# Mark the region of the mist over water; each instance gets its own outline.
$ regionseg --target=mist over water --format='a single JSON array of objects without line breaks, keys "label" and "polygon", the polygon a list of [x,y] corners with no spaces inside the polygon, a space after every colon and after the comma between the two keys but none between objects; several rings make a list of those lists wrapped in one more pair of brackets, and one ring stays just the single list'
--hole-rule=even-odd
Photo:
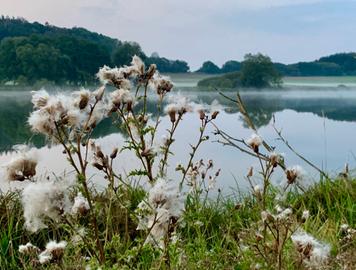
[{"label": "mist over water", "polygon": [[[301,164],[308,173],[307,181],[316,181],[319,177],[317,172],[311,168],[297,157],[280,141],[272,127],[273,115],[277,127],[282,130],[282,134],[298,152],[334,176],[341,171],[347,162],[351,168],[356,168],[356,147],[354,141],[356,137],[356,85],[351,77],[340,82],[331,80],[327,86],[323,80],[319,86],[315,77],[312,86],[307,80],[297,85],[286,82],[285,89],[270,89],[255,91],[241,91],[242,98],[250,115],[257,127],[260,135],[281,153],[285,153],[286,165]],[[32,110],[31,97],[31,92],[11,89],[0,89],[0,165],[6,163],[12,155],[11,150],[12,146],[18,144],[32,144],[40,149],[39,173],[44,177],[45,173],[54,172],[57,176],[65,173],[69,175],[73,174],[59,146],[48,148],[44,137],[32,134],[26,122],[29,114]],[[221,174],[218,180],[217,186],[228,192],[230,187],[236,187],[236,181],[242,189],[246,184],[244,178],[249,167],[258,165],[255,160],[241,153],[236,149],[225,147],[216,142],[217,138],[213,133],[214,129],[210,126],[207,132],[211,140],[202,144],[195,161],[202,158],[206,161],[213,158],[215,169],[221,168]],[[195,90],[196,81],[202,77],[177,77],[172,76],[176,86],[174,91],[186,96],[197,103],[210,104],[216,99],[223,108],[216,121],[218,127],[234,137],[240,139],[249,137],[252,133],[245,125],[235,104],[227,100],[211,89]],[[188,159],[190,150],[189,144],[196,144],[200,122],[197,114],[186,114],[184,119],[175,136],[176,140],[172,148],[174,155],[170,157],[169,178],[178,179],[179,175],[175,170],[175,165]],[[110,153],[113,148],[122,146],[125,138],[119,127],[111,124],[111,120],[107,119],[100,123],[95,132],[94,136],[105,152]],[[124,174],[139,165],[134,155],[125,150],[115,161],[114,167]],[[158,138],[164,135],[170,124],[169,117],[163,116]],[[149,100],[149,110],[154,117],[158,112],[154,109],[156,100],[153,94]],[[103,177],[91,168],[92,181],[100,184]],[[282,172],[278,172],[274,181],[279,182],[284,180]],[[225,94],[233,98],[236,96],[236,91],[226,91]],[[6,184],[2,183],[0,188],[6,188]],[[64,91],[57,88],[49,91]]]}]

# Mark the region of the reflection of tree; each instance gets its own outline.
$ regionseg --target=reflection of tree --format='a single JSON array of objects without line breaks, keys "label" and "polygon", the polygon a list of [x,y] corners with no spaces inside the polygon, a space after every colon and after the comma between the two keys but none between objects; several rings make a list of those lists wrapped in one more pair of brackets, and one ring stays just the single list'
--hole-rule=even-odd
[{"label": "reflection of tree", "polygon": [[[254,97],[255,98],[248,97],[243,98],[243,100],[244,104],[249,115],[251,119],[257,128],[261,127],[266,125],[271,121],[273,113],[274,113],[279,110],[280,110],[281,105],[280,107],[278,100],[271,100],[265,99],[262,97],[257,99]],[[247,128],[245,121],[243,121],[243,125]],[[242,117],[241,120],[243,120]]]},{"label": "reflection of tree", "polygon": [[[273,114],[286,109],[291,109],[300,112],[311,112],[329,119],[347,121],[356,121],[356,104],[354,99],[310,98],[287,98],[276,95],[271,95],[261,92],[254,94],[248,94],[242,93],[242,98],[250,116],[256,126],[259,127],[266,125],[270,122]],[[39,147],[44,145],[45,141],[44,137],[37,135],[33,135],[27,124],[27,118],[32,110],[32,105],[30,102],[30,95],[25,92],[23,93],[17,93],[7,97],[2,97],[0,101],[0,151],[9,150],[14,144],[31,143]],[[210,104],[215,98],[224,107],[226,113],[236,114],[238,110],[236,105],[216,93],[209,92],[207,93],[189,92],[188,96],[197,103]],[[121,123],[115,123],[114,126],[109,118],[101,122],[95,130],[93,136],[96,138],[105,136],[114,133],[120,133],[125,136],[121,128]],[[157,100],[151,97],[148,101],[148,110],[154,119],[158,113],[156,105]],[[236,93],[231,93],[229,96],[233,97]]]}]

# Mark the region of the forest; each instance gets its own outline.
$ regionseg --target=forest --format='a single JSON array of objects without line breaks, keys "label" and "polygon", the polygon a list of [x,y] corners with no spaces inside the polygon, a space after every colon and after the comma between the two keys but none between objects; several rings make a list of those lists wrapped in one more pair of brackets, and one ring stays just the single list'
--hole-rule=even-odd
[{"label": "forest", "polygon": [[132,42],[122,41],[89,31],[83,28],[74,27],[70,29],[53,26],[47,23],[44,25],[36,22],[31,23],[21,18],[13,18],[1,16],[0,21],[0,82],[4,83],[11,81],[17,84],[32,84],[38,81],[44,80],[58,84],[67,84],[71,85],[84,84],[89,84],[95,82],[95,74],[99,68],[105,65],[110,66],[120,66],[129,64],[134,54],[140,56],[147,65],[155,63],[162,72],[168,72],[173,73],[178,72],[183,73],[189,71],[189,67],[186,62],[178,60],[172,60],[162,57],[155,53],[148,57],[143,51],[138,43]]}]

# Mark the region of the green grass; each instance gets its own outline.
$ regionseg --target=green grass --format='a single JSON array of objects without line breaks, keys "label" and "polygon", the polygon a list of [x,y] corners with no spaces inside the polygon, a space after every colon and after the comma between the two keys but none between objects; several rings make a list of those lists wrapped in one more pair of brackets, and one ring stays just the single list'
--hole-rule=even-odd
[{"label": "green grass", "polygon": [[[238,199],[226,199],[220,196],[216,199],[205,202],[194,197],[189,197],[186,203],[186,209],[176,232],[177,240],[172,242],[164,256],[160,251],[148,245],[143,245],[144,237],[144,232],[136,230],[137,220],[132,213],[145,194],[141,188],[135,188],[121,194],[114,202],[111,223],[113,232],[105,247],[106,263],[101,269],[251,269],[257,263],[264,263],[250,248],[245,250],[244,246],[249,246],[249,235],[260,219],[261,208],[254,198],[247,195]],[[0,201],[0,269],[85,269],[85,265],[92,265],[94,270],[98,265],[94,257],[88,261],[83,257],[90,256],[83,244],[75,245],[72,240],[72,236],[67,225],[50,224],[48,229],[43,230],[36,234],[30,234],[23,228],[24,222],[22,215],[22,208],[17,194],[13,193],[1,196]],[[342,262],[336,261],[336,254],[343,255],[349,263],[356,251],[356,244],[352,243],[345,248],[341,249],[339,238],[340,225],[346,223],[351,227],[355,229],[356,217],[356,180],[336,179],[338,180],[325,180],[312,186],[303,194],[290,193],[284,202],[285,206],[290,206],[299,218],[303,210],[309,209],[311,216],[301,227],[317,238],[332,245],[332,257],[328,269],[341,269]],[[29,261],[18,253],[18,246],[30,241],[39,247],[43,248],[49,239],[65,240],[69,243],[61,263],[32,267]],[[107,195],[101,195],[96,199],[99,212],[99,225],[102,230],[105,226],[108,209],[104,208]],[[283,269],[294,269],[294,247],[289,240],[283,253],[286,259]],[[267,200],[267,205],[275,205],[275,198],[272,191]],[[125,223],[129,229],[125,230]],[[261,269],[274,269],[266,267]],[[90,244],[95,248],[94,243]]]}]

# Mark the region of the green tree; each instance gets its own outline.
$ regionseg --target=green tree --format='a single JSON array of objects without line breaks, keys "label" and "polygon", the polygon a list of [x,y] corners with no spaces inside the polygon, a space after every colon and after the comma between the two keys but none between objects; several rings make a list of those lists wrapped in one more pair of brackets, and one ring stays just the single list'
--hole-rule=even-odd
[{"label": "green tree", "polygon": [[221,72],[220,68],[217,65],[210,61],[205,61],[202,66],[197,72],[209,74],[217,74]]},{"label": "green tree", "polygon": [[158,54],[154,54],[156,55],[152,55],[145,60],[146,65],[155,64],[156,64],[157,68],[160,72],[181,73],[185,73],[189,71],[189,67],[187,62],[179,60],[170,60],[163,57],[159,57]]},{"label": "green tree", "polygon": [[145,60],[146,56],[142,50],[139,44],[134,42],[125,42],[123,43],[117,47],[113,54],[113,61],[114,65],[119,66],[125,65],[129,65],[131,61],[133,56],[136,55],[140,57],[141,59]]},{"label": "green tree", "polygon": [[231,60],[223,64],[222,69],[221,67],[221,72],[224,73],[235,72],[240,70],[241,68],[241,63],[237,61]]},{"label": "green tree", "polygon": [[281,82],[281,77],[279,73],[268,56],[267,56],[260,53],[256,54],[249,54],[245,55],[244,62],[243,60],[241,71],[241,83],[243,87],[252,87],[259,88],[275,86],[279,86]]}]

